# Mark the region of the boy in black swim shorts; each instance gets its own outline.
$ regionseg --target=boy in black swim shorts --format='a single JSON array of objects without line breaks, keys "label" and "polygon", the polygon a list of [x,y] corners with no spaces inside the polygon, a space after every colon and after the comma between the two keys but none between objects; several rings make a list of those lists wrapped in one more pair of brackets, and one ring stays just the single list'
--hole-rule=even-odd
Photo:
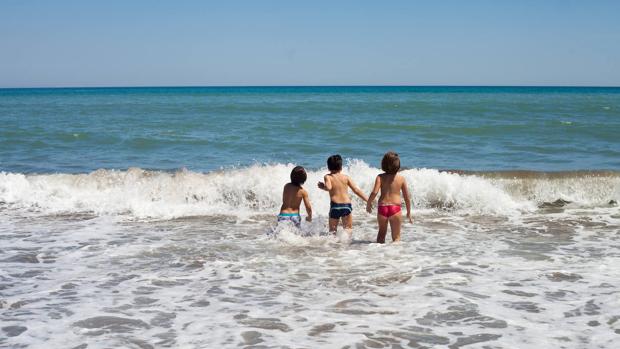
[{"label": "boy in black swim shorts", "polygon": [[319,182],[318,185],[319,188],[329,192],[330,198],[329,227],[330,232],[335,234],[337,231],[338,222],[341,221],[344,228],[348,235],[349,240],[352,232],[352,211],[351,200],[348,193],[349,188],[365,202],[367,202],[367,198],[364,194],[355,184],[350,177],[342,173],[342,157],[339,155],[331,155],[326,162],[330,173],[324,176],[324,182]]}]

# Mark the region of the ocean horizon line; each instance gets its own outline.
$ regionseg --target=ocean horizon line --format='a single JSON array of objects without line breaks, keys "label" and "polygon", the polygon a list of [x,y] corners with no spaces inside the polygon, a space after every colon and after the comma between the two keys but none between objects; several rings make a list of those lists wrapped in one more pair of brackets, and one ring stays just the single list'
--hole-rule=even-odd
[{"label": "ocean horizon line", "polygon": [[165,88],[255,88],[544,88],[562,89],[589,88],[612,89],[620,88],[620,85],[440,85],[442,84],[434,85],[432,84],[422,85],[363,85],[358,85],[132,85],[113,85],[91,86],[42,86],[0,87],[0,90],[25,90],[48,89],[132,89]]}]

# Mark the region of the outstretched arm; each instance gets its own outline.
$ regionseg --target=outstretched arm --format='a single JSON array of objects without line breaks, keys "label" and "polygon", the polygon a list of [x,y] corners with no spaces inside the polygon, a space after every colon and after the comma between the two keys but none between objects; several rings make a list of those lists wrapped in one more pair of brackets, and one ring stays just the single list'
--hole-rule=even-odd
[{"label": "outstretched arm", "polygon": [[332,188],[331,178],[329,175],[325,175],[324,178],[324,182],[318,182],[318,187],[321,189],[326,191],[330,191]]},{"label": "outstretched arm", "polygon": [[372,206],[375,199],[380,189],[381,182],[380,181],[380,176],[377,176],[375,182],[374,186],[368,199],[366,209],[367,212],[370,213],[372,212]]},{"label": "outstretched arm", "polygon": [[401,187],[403,195],[405,202],[407,213],[407,217],[410,223],[413,223],[413,220],[411,216],[411,202],[407,185],[406,181],[403,177],[402,187]]},{"label": "outstretched arm", "polygon": [[363,201],[368,202],[368,198],[365,195],[355,184],[349,176],[348,178],[348,185],[356,195],[360,197]]},{"label": "outstretched arm", "polygon": [[307,214],[306,221],[311,222],[312,220],[312,208],[307,191],[304,190],[302,198],[303,198],[304,205],[306,209]]}]

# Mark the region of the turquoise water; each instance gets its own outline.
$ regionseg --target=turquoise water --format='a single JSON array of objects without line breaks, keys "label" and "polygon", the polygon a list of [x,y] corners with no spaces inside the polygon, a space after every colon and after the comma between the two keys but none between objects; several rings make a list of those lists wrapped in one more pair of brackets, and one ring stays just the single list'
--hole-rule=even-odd
[{"label": "turquoise water", "polygon": [[[620,331],[618,300],[620,280],[620,88],[280,87],[272,88],[136,88],[0,90],[0,271],[0,348],[218,348],[270,346],[316,348],[541,348],[616,348]],[[325,174],[325,157],[338,152],[350,160],[343,168],[366,195],[371,192],[382,154],[390,148],[400,152],[405,168],[402,172],[412,195],[414,224],[403,224],[401,243],[376,244],[377,221],[359,198],[353,197],[353,239],[339,239],[328,233],[329,196],[315,185]],[[306,188],[314,210],[313,222],[302,221],[301,230],[275,223],[285,185],[294,163],[308,166]],[[472,172],[439,169],[480,170]]]},{"label": "turquoise water", "polygon": [[185,168],[201,172],[234,166],[244,166],[259,163],[295,163],[314,168],[322,167],[327,156],[337,152],[350,159],[359,159],[374,165],[386,150],[393,149],[400,153],[406,167],[494,171],[511,169],[556,171],[586,169],[620,169],[620,88],[444,87],[196,87],[162,88],[137,88],[0,89],[0,171],[25,173],[82,173],[102,168],[123,169],[131,167],[160,170]]}]

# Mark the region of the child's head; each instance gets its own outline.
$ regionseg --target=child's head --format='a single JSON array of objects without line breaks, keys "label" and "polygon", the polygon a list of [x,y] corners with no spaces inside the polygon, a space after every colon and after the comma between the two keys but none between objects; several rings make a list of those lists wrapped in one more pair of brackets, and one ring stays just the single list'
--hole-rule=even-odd
[{"label": "child's head", "polygon": [[327,165],[330,172],[338,172],[342,170],[342,157],[338,154],[330,156],[327,160]]},{"label": "child's head", "polygon": [[295,185],[300,186],[306,182],[307,176],[305,169],[301,166],[297,166],[292,169],[290,176],[291,182],[291,183]]},{"label": "child's head", "polygon": [[400,162],[399,155],[392,151],[390,151],[384,154],[381,164],[381,167],[383,171],[389,174],[395,174],[399,171],[400,167]]}]

